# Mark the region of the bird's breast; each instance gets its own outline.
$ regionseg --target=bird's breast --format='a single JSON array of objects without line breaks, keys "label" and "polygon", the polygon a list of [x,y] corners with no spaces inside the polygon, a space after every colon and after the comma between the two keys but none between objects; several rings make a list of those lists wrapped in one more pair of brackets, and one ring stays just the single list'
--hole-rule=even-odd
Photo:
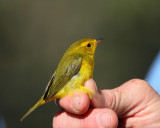
[{"label": "bird's breast", "polygon": [[88,80],[88,79],[93,77],[93,67],[94,69],[93,65],[94,67],[93,63],[88,63],[87,61],[83,61],[82,64],[81,68],[80,69],[79,73],[82,78],[82,79],[87,80]]},{"label": "bird's breast", "polygon": [[61,98],[69,94],[71,94],[81,86],[83,86],[85,81],[93,77],[93,71],[94,65],[93,63],[89,63],[86,61],[82,61],[82,64],[80,69],[78,73],[72,77],[60,91],[59,90],[58,97],[60,97]]}]

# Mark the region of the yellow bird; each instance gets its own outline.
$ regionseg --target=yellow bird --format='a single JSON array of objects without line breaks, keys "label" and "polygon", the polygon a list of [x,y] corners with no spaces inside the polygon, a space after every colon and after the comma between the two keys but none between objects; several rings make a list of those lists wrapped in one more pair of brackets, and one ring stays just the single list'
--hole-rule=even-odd
[{"label": "yellow bird", "polygon": [[91,99],[92,94],[91,90],[90,90],[83,86],[84,82],[89,79],[93,77],[94,63],[94,58],[95,52],[97,45],[103,38],[99,39],[98,40],[89,38],[84,38],[86,39],[82,39],[72,44],[67,50],[63,56],[56,70],[52,76],[45,90],[44,94],[34,106],[21,118],[21,121],[27,116],[34,110],[41,105],[42,105],[54,99],[61,98],[65,97],[65,96],[73,94],[75,91],[79,91],[86,92],[89,96]]}]

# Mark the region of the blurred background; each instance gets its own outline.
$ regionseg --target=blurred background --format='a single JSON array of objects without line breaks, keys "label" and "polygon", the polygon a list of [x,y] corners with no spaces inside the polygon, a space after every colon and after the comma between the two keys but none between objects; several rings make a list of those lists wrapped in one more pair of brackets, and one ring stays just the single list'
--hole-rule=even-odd
[{"label": "blurred background", "polygon": [[67,1],[49,0],[1,0],[0,3],[0,82],[0,95],[1,99],[0,106],[1,123],[0,127],[15,128],[19,127],[28,128],[28,127],[47,128],[52,127],[52,121],[54,114],[58,112],[58,107],[52,102],[40,107],[36,110],[22,122],[19,121],[22,116],[27,112],[30,107],[36,103],[43,93],[46,86],[52,74],[56,68],[60,59],[67,48],[74,42],[83,38],[106,38],[98,45],[96,52],[95,63],[94,80],[96,81],[98,88],[103,88],[107,89],[114,88],[133,78],[139,78],[144,79],[147,72],[154,58],[158,52],[160,47],[160,0],[154,0],[150,1],[142,0],[87,0],[78,1],[72,0]]}]

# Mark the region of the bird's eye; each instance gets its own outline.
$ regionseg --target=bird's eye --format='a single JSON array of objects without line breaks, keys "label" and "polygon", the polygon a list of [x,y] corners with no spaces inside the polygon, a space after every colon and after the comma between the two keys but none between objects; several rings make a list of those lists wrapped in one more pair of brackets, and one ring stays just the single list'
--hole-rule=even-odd
[{"label": "bird's eye", "polygon": [[89,43],[88,42],[87,47],[91,47],[91,44]]}]

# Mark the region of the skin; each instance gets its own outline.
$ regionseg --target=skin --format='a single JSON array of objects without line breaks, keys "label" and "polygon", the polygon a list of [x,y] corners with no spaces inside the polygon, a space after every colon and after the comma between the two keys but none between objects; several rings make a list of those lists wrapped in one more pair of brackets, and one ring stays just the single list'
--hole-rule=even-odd
[{"label": "skin", "polygon": [[68,96],[61,99],[56,102],[64,109],[55,115],[53,119],[53,127],[56,128],[112,128],[121,127],[132,128],[160,128],[160,95],[158,95],[146,81],[138,79],[133,79],[114,89],[108,90],[98,90],[94,81],[91,79],[86,81],[84,86],[85,86],[94,91],[94,94],[91,100],[89,98],[87,94],[83,93],[76,93],[72,96]]}]

